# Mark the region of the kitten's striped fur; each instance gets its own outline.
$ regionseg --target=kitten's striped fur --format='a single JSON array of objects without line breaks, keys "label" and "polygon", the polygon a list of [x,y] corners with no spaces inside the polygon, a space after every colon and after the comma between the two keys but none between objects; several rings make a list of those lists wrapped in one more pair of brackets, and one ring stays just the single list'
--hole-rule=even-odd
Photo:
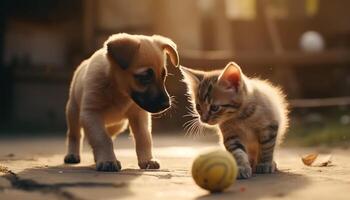
[{"label": "kitten's striped fur", "polygon": [[205,72],[181,67],[181,71],[188,86],[188,91],[194,107],[202,123],[206,125],[217,125],[220,130],[224,144],[227,150],[231,152],[236,159],[240,169],[239,178],[250,178],[253,172],[260,173],[273,173],[276,169],[276,164],[273,159],[274,147],[281,142],[284,134],[288,125],[287,108],[287,104],[285,100],[285,96],[280,89],[274,86],[267,81],[246,77],[241,71],[240,67],[235,62],[230,62],[224,70]]}]

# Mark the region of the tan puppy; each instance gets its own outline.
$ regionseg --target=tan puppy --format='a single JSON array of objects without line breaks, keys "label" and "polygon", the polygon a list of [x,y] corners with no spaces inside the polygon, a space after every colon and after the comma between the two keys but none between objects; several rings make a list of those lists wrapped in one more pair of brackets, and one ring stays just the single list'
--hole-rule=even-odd
[{"label": "tan puppy", "polygon": [[65,163],[79,163],[82,136],[80,131],[82,127],[93,150],[97,171],[120,171],[121,165],[114,153],[112,138],[127,128],[128,122],[135,141],[139,167],[155,169],[159,168],[159,164],[155,159],[152,153],[151,122],[150,113],[157,113],[168,109],[171,103],[164,84],[167,73],[166,64],[166,53],[170,56],[172,65],[179,66],[179,58],[175,43],[169,39],[161,36],[153,36],[131,35],[123,33],[111,36],[105,43],[103,47],[97,51],[88,59],[82,62],[75,72],[71,85],[69,99],[66,107],[68,152],[64,159]]}]

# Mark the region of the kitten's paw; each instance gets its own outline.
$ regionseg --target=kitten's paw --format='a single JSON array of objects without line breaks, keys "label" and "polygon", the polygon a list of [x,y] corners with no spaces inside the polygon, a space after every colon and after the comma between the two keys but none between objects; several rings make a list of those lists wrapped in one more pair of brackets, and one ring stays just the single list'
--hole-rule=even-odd
[{"label": "kitten's paw", "polygon": [[67,154],[64,159],[64,163],[69,164],[75,164],[80,163],[80,157],[79,155],[71,154]]},{"label": "kitten's paw", "polygon": [[117,160],[113,161],[104,161],[96,163],[96,170],[98,171],[113,172],[117,172],[121,170],[121,163]]},{"label": "kitten's paw", "polygon": [[159,169],[160,167],[160,165],[158,161],[154,159],[151,160],[143,162],[139,162],[138,164],[141,170],[142,169]]},{"label": "kitten's paw", "polygon": [[276,164],[274,161],[270,163],[258,163],[256,167],[256,173],[259,174],[274,173],[276,171],[277,167],[276,168]]},{"label": "kitten's paw", "polygon": [[239,171],[238,174],[237,179],[247,179],[251,177],[252,175],[252,168],[249,166],[240,166],[238,167]]}]

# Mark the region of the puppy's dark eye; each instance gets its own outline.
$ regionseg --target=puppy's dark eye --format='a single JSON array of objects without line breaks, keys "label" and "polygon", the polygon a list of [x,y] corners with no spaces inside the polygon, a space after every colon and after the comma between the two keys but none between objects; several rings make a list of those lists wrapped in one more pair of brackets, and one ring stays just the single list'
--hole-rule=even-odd
[{"label": "puppy's dark eye", "polygon": [[214,113],[219,111],[220,107],[221,106],[215,105],[211,105],[210,107],[210,111],[214,112]]},{"label": "puppy's dark eye", "polygon": [[146,85],[152,83],[154,80],[154,73],[152,69],[147,69],[147,70],[143,72],[138,74],[134,74],[134,79],[135,77],[136,81],[143,85]]}]

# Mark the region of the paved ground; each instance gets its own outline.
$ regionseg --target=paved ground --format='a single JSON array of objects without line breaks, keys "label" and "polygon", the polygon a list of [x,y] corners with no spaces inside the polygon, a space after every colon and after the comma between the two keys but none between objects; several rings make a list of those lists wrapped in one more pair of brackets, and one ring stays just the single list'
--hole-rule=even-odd
[{"label": "paved ground", "polygon": [[155,138],[155,153],[161,162],[161,170],[151,171],[138,169],[134,150],[130,139],[126,137],[118,138],[116,153],[123,166],[123,170],[118,173],[108,173],[96,172],[94,169],[92,156],[86,144],[81,164],[74,166],[62,165],[64,150],[64,138],[28,139],[0,139],[0,199],[23,199],[27,200],[36,199],[92,200],[103,199],[176,199],[195,199],[199,200],[212,199],[246,199],[250,200],[259,199],[315,199],[319,200],[326,199],[348,200],[350,188],[350,150],[332,149],[333,150],[323,149],[327,153],[333,153],[333,166],[327,167],[305,167],[300,160],[300,155],[306,152],[320,151],[316,149],[280,149],[276,157],[280,169],[278,173],[270,175],[257,175],[249,180],[238,181],[224,193],[211,195],[195,185],[190,175],[189,171],[193,157],[205,147],[217,145],[215,143],[181,136],[164,136]]}]

